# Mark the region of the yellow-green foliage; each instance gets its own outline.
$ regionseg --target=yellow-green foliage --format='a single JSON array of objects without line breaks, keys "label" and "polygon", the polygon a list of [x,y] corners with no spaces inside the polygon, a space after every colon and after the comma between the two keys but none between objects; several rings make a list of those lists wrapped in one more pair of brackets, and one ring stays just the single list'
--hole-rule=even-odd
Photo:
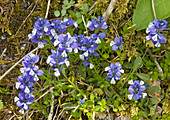
[{"label": "yellow-green foliage", "polygon": [[82,2],[84,4],[88,1],[86,0],[77,0],[77,4],[75,4],[75,7],[80,8],[82,8]]},{"label": "yellow-green foliage", "polygon": [[101,11],[99,13],[105,14],[104,13],[106,10],[109,4],[109,1],[107,0],[99,0],[98,7],[97,6],[97,11]]}]

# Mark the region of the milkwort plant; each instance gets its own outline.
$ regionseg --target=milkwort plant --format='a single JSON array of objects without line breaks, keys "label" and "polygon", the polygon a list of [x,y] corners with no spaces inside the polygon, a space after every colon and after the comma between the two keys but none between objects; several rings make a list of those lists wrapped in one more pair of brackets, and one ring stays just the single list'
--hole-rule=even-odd
[{"label": "milkwort plant", "polygon": [[39,56],[37,55],[35,55],[31,53],[29,55],[24,57],[24,61],[22,61],[22,64],[24,67],[20,69],[22,74],[23,74],[22,76],[18,76],[18,82],[16,82],[16,87],[17,89],[21,89],[22,92],[19,93],[17,98],[16,96],[14,99],[15,103],[16,102],[17,106],[21,108],[19,111],[21,114],[24,114],[24,110],[29,110],[30,108],[30,104],[34,101],[34,97],[32,93],[32,92],[36,89],[32,88],[35,82],[39,80],[38,76],[39,76],[43,75],[43,71],[38,69],[40,68],[36,65],[35,65],[39,60]]},{"label": "milkwort plant", "polygon": [[[49,21],[47,19],[39,18],[35,23],[34,29],[33,29],[31,34],[28,35],[31,41],[35,43],[39,43],[39,47],[43,49],[45,43],[46,45],[52,43],[52,48],[50,49],[51,53],[47,58],[46,62],[50,67],[53,72],[54,76],[62,79],[65,78],[86,98],[86,95],[75,85],[73,81],[70,81],[64,73],[62,77],[62,71],[68,68],[73,63],[70,63],[70,55],[73,54],[77,55],[80,59],[79,62],[86,66],[90,65],[90,69],[95,69],[95,73],[97,71],[95,67],[96,65],[92,63],[91,57],[96,57],[101,55],[98,52],[98,47],[102,42],[102,41],[106,36],[104,32],[100,32],[100,30],[104,30],[108,28],[104,18],[99,16],[96,21],[93,17],[92,20],[87,22],[87,26],[90,30],[89,35],[80,34],[76,34],[72,35],[68,32],[68,28],[73,28],[78,29],[78,24],[70,18],[68,19],[64,18],[63,21],[58,19],[57,20]],[[21,108],[20,113],[24,114],[24,110],[29,110],[31,104],[34,100],[34,97],[32,93],[34,91],[33,84],[40,79],[37,77],[43,75],[43,71],[38,69],[40,68],[36,64],[39,60],[39,55],[29,54],[29,56],[25,56],[24,60],[21,64],[25,67],[20,69],[23,76],[18,76],[18,81],[16,84],[16,89],[20,88],[22,92],[20,92],[14,101],[17,102],[17,106]],[[116,80],[120,80],[122,75],[124,71],[120,63],[116,62],[115,64],[111,63],[110,66],[106,67],[104,71],[108,71],[107,76],[110,80],[110,84],[116,84]],[[131,97],[133,96],[135,100],[141,99],[141,95],[146,96],[146,94],[142,93],[145,89],[141,84],[137,85],[135,81],[133,87],[136,91],[135,91],[129,88],[129,92],[132,93]],[[114,51],[118,50],[123,48],[123,42],[122,37],[116,37],[115,42],[111,41],[110,45]],[[106,106],[104,98],[99,104],[101,105],[100,111],[105,111]],[[80,106],[85,106],[86,102],[85,99],[79,99]],[[139,89],[139,94],[136,95],[136,93]],[[90,97],[94,99],[94,97]]]}]

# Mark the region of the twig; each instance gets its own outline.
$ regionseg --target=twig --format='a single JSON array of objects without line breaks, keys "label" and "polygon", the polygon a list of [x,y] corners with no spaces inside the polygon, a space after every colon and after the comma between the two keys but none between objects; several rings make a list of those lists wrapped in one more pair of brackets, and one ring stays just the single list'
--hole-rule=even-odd
[{"label": "twig", "polygon": [[2,53],[0,57],[0,59],[1,61],[7,49],[5,48]]},{"label": "twig", "polygon": [[132,17],[132,15],[130,18],[123,23],[117,28],[120,28],[121,27],[129,21]]},{"label": "twig", "polygon": [[83,16],[82,14],[82,18],[86,31],[87,32],[85,32],[88,37],[88,32],[87,27]]},{"label": "twig", "polygon": [[11,119],[13,118],[17,115],[14,114],[9,120],[13,120]]},{"label": "twig", "polygon": [[114,28],[116,33],[119,38],[120,38],[119,34],[113,23],[112,24],[113,28]]},{"label": "twig", "polygon": [[48,3],[46,13],[45,18],[49,17],[48,16],[48,13],[50,5],[50,0],[48,0]]},{"label": "twig", "polygon": [[56,117],[58,112],[59,105],[57,105],[57,106],[56,112],[53,118],[53,120],[55,120]]},{"label": "twig", "polygon": [[37,0],[32,10],[26,18],[22,23],[15,34],[16,36],[23,25],[24,25],[26,21],[30,16],[33,12],[36,7],[36,6],[38,2],[38,0]]},{"label": "twig", "polygon": [[[95,120],[95,111],[93,111],[93,120]],[[93,110],[95,106],[94,105],[94,99],[93,102]]]},{"label": "twig", "polygon": [[152,0],[152,8],[154,16],[155,20],[156,18],[156,16],[154,4],[154,0]]},{"label": "twig", "polygon": [[57,118],[57,120],[59,120],[59,118],[64,111],[64,109],[62,109],[62,110],[59,114]]},{"label": "twig", "polygon": [[52,100],[50,111],[49,115],[48,116],[48,120],[52,120],[54,107],[54,100],[53,89],[50,90],[52,96],[51,100]]},{"label": "twig", "polygon": [[158,71],[158,72],[162,72],[162,76],[161,74],[162,78],[164,76],[163,71],[156,59],[152,54],[150,50],[148,50],[149,55],[154,57],[154,61],[157,67]]},{"label": "twig", "polygon": [[51,88],[47,91],[41,96],[39,98],[34,101],[34,104],[36,102],[48,93],[55,88],[53,87]]},{"label": "twig", "polygon": [[110,15],[113,10],[117,0],[111,0],[111,1],[107,9],[103,15],[103,16],[106,22],[107,20],[108,19]]},{"label": "twig", "polygon": [[[14,69],[24,58],[25,57],[22,58],[17,62],[9,69],[7,69],[9,70],[5,72],[0,78],[1,81],[12,69]],[[27,54],[28,55],[33,52],[35,52],[38,48],[39,47],[36,48]]]},{"label": "twig", "polygon": [[90,11],[94,8],[97,3],[97,0],[90,8],[88,11]]}]

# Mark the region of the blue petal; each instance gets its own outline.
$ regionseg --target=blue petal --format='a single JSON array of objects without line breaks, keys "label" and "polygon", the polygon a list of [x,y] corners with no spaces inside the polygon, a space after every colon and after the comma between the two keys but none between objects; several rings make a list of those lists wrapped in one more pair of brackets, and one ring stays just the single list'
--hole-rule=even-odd
[{"label": "blue petal", "polygon": [[106,37],[105,33],[100,33],[98,36],[101,38],[105,38]]}]

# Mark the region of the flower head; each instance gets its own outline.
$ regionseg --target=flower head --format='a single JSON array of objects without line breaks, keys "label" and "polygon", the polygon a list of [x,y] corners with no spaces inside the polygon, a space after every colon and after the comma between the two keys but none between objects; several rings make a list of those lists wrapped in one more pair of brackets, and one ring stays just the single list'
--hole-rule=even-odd
[{"label": "flower head", "polygon": [[116,50],[121,49],[122,49],[122,44],[124,43],[121,36],[120,38],[116,37],[115,37],[115,42],[111,41],[110,46],[114,46],[111,48],[116,51]]},{"label": "flower head", "polygon": [[29,39],[31,39],[31,41],[35,43],[40,43],[38,42],[43,43],[47,43],[47,41],[42,39],[41,37],[40,39],[41,36],[46,35],[50,35],[51,25],[47,19],[45,18],[44,20],[42,17],[40,18],[35,22],[34,29],[33,29],[31,34],[28,35]]},{"label": "flower head", "polygon": [[17,105],[17,106],[21,108],[19,112],[22,114],[24,114],[24,110],[29,110],[30,108],[30,104],[33,103],[34,99],[34,97],[31,92],[35,89],[33,89],[29,92],[31,93],[21,93],[21,91],[18,95],[18,97],[16,97],[15,96],[14,101],[18,103],[16,103]]},{"label": "flower head", "polygon": [[165,20],[160,20],[154,19],[154,21],[150,23],[147,29],[146,28],[146,33],[148,33],[150,34],[146,36],[145,40],[150,40],[151,38],[153,45],[154,43],[155,47],[159,47],[162,45],[159,43],[166,43],[166,39],[164,37],[160,32],[162,31],[160,30],[165,30],[167,26],[168,22]]},{"label": "flower head", "polygon": [[97,20],[97,21],[93,18],[92,17],[92,21],[88,21],[87,26],[91,31],[94,31],[96,29],[101,29],[99,28],[103,29],[107,29],[108,27],[103,17],[99,16]]},{"label": "flower head", "polygon": [[124,73],[124,70],[123,70],[121,65],[117,62],[118,63],[112,64],[114,63],[109,64],[111,65],[107,67],[106,66],[105,71],[108,71],[107,77],[110,78],[111,78],[111,84],[115,84],[115,82],[116,84],[115,79],[118,80],[120,79],[121,75],[121,73]]},{"label": "flower head", "polygon": [[131,101],[132,97],[136,100],[140,99],[142,96],[142,94],[144,99],[146,95],[147,97],[147,94],[146,93],[142,93],[144,90],[145,92],[146,87],[144,86],[144,82],[142,81],[136,80],[133,82],[132,80],[128,82],[130,85],[131,83],[131,85],[128,90],[131,94],[132,95],[128,95],[128,97]]}]

